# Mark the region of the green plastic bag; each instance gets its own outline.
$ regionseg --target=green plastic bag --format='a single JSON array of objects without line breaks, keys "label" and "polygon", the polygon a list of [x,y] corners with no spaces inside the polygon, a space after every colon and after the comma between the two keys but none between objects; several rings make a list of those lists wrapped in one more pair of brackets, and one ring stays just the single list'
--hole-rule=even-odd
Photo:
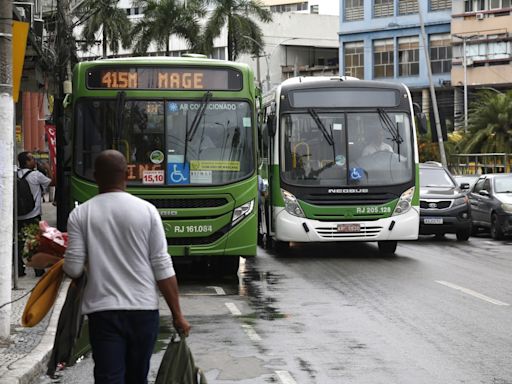
[{"label": "green plastic bag", "polygon": [[174,334],[163,356],[156,378],[155,384],[207,384],[206,378],[201,370],[196,366],[191,352],[186,343],[186,338],[180,334],[179,340],[176,340],[176,334]]}]

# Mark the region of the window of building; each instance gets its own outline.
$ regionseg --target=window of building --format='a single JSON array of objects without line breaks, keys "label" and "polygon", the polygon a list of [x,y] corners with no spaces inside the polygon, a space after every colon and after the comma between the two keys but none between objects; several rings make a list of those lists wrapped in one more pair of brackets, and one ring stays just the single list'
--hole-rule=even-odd
[{"label": "window of building", "polygon": [[393,16],[394,14],[394,0],[374,0],[374,4],[373,15],[375,17],[384,17]]},{"label": "window of building", "polygon": [[399,0],[399,15],[413,14],[418,13],[418,0]]},{"label": "window of building", "polygon": [[496,9],[507,8],[511,7],[511,0],[489,0],[489,9]]},{"label": "window of building", "polygon": [[450,0],[430,0],[429,5],[429,7],[430,11],[434,11],[445,10],[451,9],[452,5],[452,1]]},{"label": "window of building", "polygon": [[310,9],[310,13],[313,14],[318,14],[319,12],[319,5],[311,5]]},{"label": "window of building", "polygon": [[433,34],[429,36],[429,40],[431,68],[433,74],[443,73],[447,73],[451,71],[452,54],[452,50],[451,43],[450,34]]},{"label": "window of building", "polygon": [[345,0],[344,3],[345,6],[344,11],[344,16],[346,21],[363,20],[364,16],[364,1],[362,0]]},{"label": "window of building", "polygon": [[419,75],[419,38],[416,36],[409,37],[402,37],[398,39],[398,47],[399,69],[399,76],[415,76]]},{"label": "window of building", "polygon": [[364,41],[357,41],[359,42],[344,43],[344,74],[347,76],[352,76],[360,79],[364,79]]},{"label": "window of building", "polygon": [[374,40],[373,44],[374,68],[374,78],[394,77],[394,44],[393,39],[383,39],[379,40]]}]

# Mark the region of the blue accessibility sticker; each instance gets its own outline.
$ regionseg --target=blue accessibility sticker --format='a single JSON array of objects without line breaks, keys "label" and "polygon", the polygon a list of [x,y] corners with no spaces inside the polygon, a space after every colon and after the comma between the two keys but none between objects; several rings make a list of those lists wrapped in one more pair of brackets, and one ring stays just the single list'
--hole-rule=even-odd
[{"label": "blue accessibility sticker", "polygon": [[190,170],[189,163],[167,163],[167,184],[189,184],[190,174]]},{"label": "blue accessibility sticker", "polygon": [[349,175],[350,180],[354,181],[358,181],[362,179],[364,176],[364,172],[363,168],[355,167],[353,168],[351,168],[349,172],[350,172]]}]

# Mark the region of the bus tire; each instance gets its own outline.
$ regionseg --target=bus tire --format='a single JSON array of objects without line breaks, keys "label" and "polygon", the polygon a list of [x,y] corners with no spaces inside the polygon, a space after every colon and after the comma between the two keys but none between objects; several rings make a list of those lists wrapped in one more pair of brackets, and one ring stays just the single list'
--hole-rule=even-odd
[{"label": "bus tire", "polygon": [[274,240],[274,249],[278,252],[287,252],[289,248],[289,242],[285,241]]},{"label": "bus tire", "polygon": [[378,241],[378,245],[379,251],[382,255],[387,256],[394,256],[397,246],[397,241]]},{"label": "bus tire", "polygon": [[219,256],[215,257],[213,261],[214,271],[219,277],[221,276],[236,277],[238,272],[239,267],[239,263],[240,257],[238,256]]}]

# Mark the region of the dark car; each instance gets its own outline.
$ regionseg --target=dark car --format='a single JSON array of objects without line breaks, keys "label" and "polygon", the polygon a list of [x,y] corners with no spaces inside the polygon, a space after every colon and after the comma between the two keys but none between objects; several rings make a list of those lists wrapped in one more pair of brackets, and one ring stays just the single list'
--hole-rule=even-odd
[{"label": "dark car", "polygon": [[476,232],[480,228],[486,228],[490,229],[491,235],[494,239],[501,239],[507,234],[512,234],[512,174],[487,174],[480,177],[477,181],[468,196],[471,204],[473,227]]},{"label": "dark car", "polygon": [[438,163],[420,163],[420,224],[419,233],[422,235],[436,235],[436,237],[442,237],[447,233],[455,233],[458,241],[465,241],[470,237],[471,231],[471,212],[467,194],[469,187],[469,183],[462,183],[460,186],[448,170]]}]

